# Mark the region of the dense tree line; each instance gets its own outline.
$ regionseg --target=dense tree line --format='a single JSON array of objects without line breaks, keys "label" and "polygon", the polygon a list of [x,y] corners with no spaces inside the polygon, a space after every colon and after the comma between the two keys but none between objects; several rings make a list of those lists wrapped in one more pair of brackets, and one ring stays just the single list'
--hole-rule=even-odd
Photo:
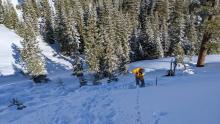
[{"label": "dense tree line", "polygon": [[[45,41],[51,44],[55,42],[59,44],[61,53],[71,57],[76,60],[73,64],[74,75],[75,74],[83,78],[84,62],[88,65],[90,71],[94,73],[94,83],[102,78],[107,77],[114,79],[117,74],[126,73],[128,64],[132,61],[147,59],[154,59],[169,56],[178,57],[182,61],[185,56],[199,55],[198,66],[203,66],[205,57],[208,51],[214,53],[219,51],[219,39],[220,23],[219,0],[82,0],[55,0],[53,4],[46,0],[24,0],[19,7],[23,13],[23,17],[20,21],[16,14],[15,8],[8,2],[3,4],[0,0],[0,23],[4,24],[8,27],[16,30],[20,35],[24,37],[22,57],[33,76],[45,74],[44,63],[40,56],[40,52],[37,43],[36,37],[41,34]],[[31,64],[36,63],[40,63],[36,68],[39,71],[33,71]],[[30,62],[26,57],[27,55],[36,56]],[[51,9],[54,4],[55,10]]]}]

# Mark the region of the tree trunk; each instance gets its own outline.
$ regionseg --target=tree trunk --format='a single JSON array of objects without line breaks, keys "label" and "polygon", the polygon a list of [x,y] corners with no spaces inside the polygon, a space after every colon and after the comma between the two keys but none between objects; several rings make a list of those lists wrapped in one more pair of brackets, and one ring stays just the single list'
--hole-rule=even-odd
[{"label": "tree trunk", "polygon": [[[212,34],[212,33],[207,30],[206,30],[204,34],[203,33],[203,37],[201,45],[199,54],[197,62],[197,67],[204,67],[205,63],[205,58],[207,54],[207,47]],[[214,20],[215,16],[213,15],[209,15],[208,20],[209,21],[210,21]]]},{"label": "tree trunk", "polygon": [[201,45],[198,59],[197,63],[197,67],[204,67],[205,63],[205,59],[207,52],[207,45],[208,45],[211,34],[207,32],[205,32],[203,36],[203,39]]}]

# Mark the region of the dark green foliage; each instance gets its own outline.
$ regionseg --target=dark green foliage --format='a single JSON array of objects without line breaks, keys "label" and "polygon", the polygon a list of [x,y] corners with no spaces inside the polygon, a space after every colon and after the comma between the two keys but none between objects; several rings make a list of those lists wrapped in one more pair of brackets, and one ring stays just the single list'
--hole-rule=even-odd
[{"label": "dark green foliage", "polygon": [[71,56],[78,52],[79,42],[79,38],[78,31],[76,28],[76,26],[73,14],[73,9],[71,5],[70,7],[70,1],[68,0],[59,0],[57,1],[56,2],[56,14],[57,12],[56,19],[56,23],[55,30],[56,38],[59,43],[61,48],[61,52],[66,55]]},{"label": "dark green foliage", "polygon": [[28,0],[24,0],[23,4],[22,2],[23,17],[24,21],[29,22],[30,22],[30,23],[34,29],[35,33],[38,34],[38,16],[36,11],[34,7],[33,8],[33,4],[32,1]]},{"label": "dark green foliage", "polygon": [[51,8],[48,2],[48,0],[42,0],[40,4],[41,5],[41,9],[40,9],[42,13],[41,12],[42,18],[42,22],[41,26],[42,30],[41,28],[42,34],[43,36],[45,41],[51,44],[53,44],[55,42],[54,35],[54,31],[52,19],[52,15]]},{"label": "dark green foliage", "polygon": [[0,0],[0,24],[3,24],[4,20],[4,9],[2,1]]},{"label": "dark green foliage", "polygon": [[[31,4],[37,16],[37,17],[41,17],[40,16],[39,3],[38,5],[37,0],[29,0],[30,6]],[[45,9],[46,9],[46,8],[45,7]]]},{"label": "dark green foliage", "polygon": [[182,40],[181,33],[183,33],[182,25],[183,27],[184,25],[184,21],[183,23],[184,18],[182,5],[180,5],[184,3],[182,3],[177,0],[177,2],[175,2],[173,6],[174,6],[173,11],[171,11],[170,18],[169,32],[169,36],[170,40],[169,38],[172,47],[170,47],[169,51],[169,55],[175,55],[175,56],[179,54],[182,50],[183,52],[182,48],[181,43],[182,45]]},{"label": "dark green foliage", "polygon": [[18,19],[17,14],[12,4],[11,3],[7,3],[5,6],[4,13],[4,19],[3,24],[9,28],[12,29],[17,29],[18,28],[18,24],[19,20]]},{"label": "dark green foliage", "polygon": [[40,50],[38,46],[38,42],[36,38],[36,35],[34,29],[31,24],[31,22],[29,22],[26,20],[24,25],[23,26],[23,30],[21,34],[22,37],[24,38],[22,42],[22,49],[20,55],[21,53],[21,59],[23,63],[23,67],[27,73],[31,76],[34,81],[38,83],[38,82],[47,81],[46,78],[46,73],[45,64],[43,59],[40,53]]}]

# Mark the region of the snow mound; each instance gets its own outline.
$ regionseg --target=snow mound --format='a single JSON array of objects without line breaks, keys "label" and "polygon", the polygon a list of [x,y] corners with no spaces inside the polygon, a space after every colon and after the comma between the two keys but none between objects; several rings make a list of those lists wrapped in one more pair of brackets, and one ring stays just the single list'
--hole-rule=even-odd
[{"label": "snow mound", "polygon": [[6,76],[7,75],[11,75],[15,73],[15,68],[17,65],[18,67],[17,62],[19,59],[19,49],[21,46],[20,41],[23,39],[17,35],[14,31],[10,30],[3,25],[0,25],[0,47],[1,45],[0,54],[0,75]]},{"label": "snow mound", "polygon": [[192,75],[196,73],[192,70],[194,69],[187,69],[182,72],[185,74],[187,74]]}]

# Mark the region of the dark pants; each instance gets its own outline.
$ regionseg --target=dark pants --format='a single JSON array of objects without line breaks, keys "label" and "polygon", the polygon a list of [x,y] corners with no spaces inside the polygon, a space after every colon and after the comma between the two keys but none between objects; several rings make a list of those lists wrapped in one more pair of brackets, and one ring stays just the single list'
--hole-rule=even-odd
[{"label": "dark pants", "polygon": [[[143,79],[136,77],[136,85],[138,85],[142,87],[146,85],[145,84],[144,79]],[[141,83],[141,84],[140,85],[140,83]]]}]

